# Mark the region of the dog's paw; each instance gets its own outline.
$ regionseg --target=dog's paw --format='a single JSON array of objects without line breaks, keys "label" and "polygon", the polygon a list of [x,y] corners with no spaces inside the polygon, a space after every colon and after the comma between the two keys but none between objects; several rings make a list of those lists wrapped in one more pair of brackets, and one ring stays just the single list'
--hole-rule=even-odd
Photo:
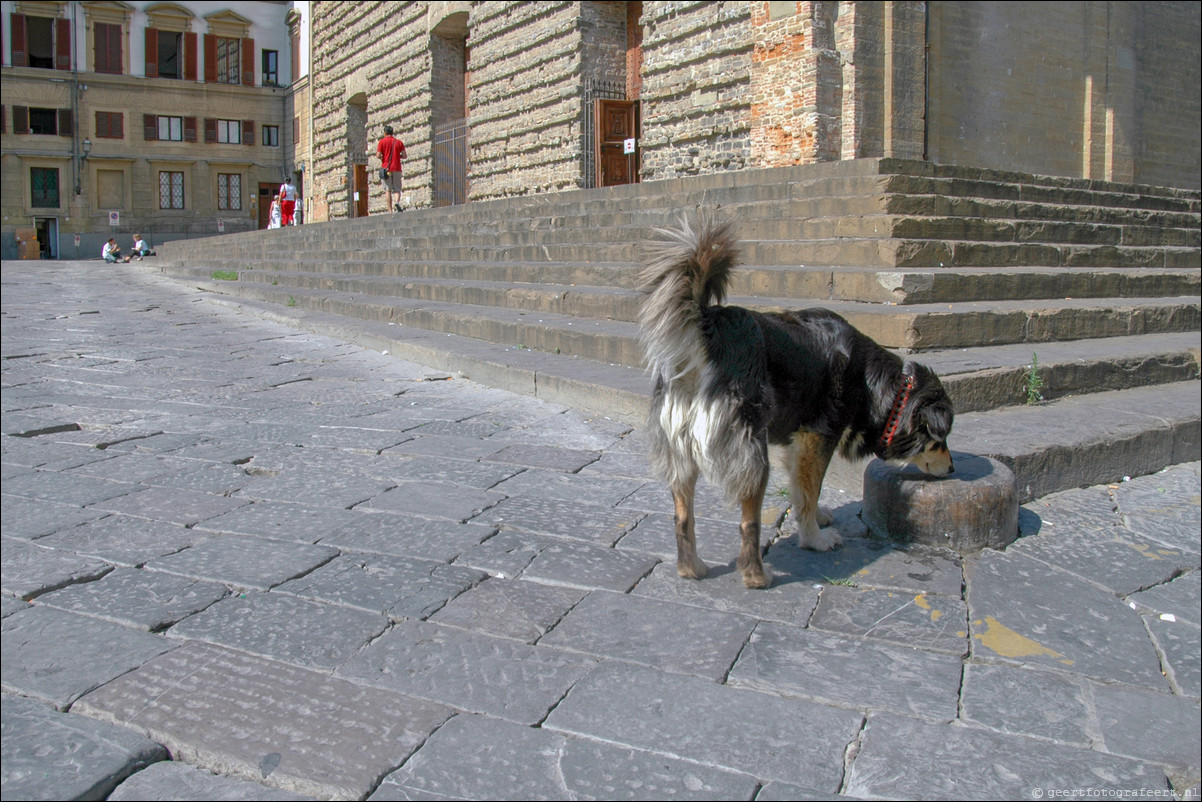
[{"label": "dog's paw", "polygon": [[752,589],[762,589],[770,587],[773,580],[773,576],[762,569],[758,570],[743,570],[742,574],[745,587]]},{"label": "dog's paw", "polygon": [[699,559],[695,559],[692,563],[678,562],[677,567],[678,575],[683,578],[690,579],[700,579],[705,577],[708,573],[708,568],[704,562]]},{"label": "dog's paw", "polygon": [[838,532],[831,530],[820,530],[816,528],[810,530],[801,530],[798,534],[798,547],[819,551],[828,551],[842,545],[843,539]]}]

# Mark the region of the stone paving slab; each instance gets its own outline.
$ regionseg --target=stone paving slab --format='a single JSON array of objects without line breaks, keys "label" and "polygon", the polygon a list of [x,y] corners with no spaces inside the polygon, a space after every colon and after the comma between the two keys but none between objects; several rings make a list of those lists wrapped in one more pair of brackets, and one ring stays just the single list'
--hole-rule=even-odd
[{"label": "stone paving slab", "polygon": [[520,574],[542,550],[555,545],[560,545],[563,541],[556,538],[515,530],[510,531],[500,531],[473,547],[466,550],[456,559],[455,563],[479,569],[499,578],[511,578]]},{"label": "stone paving slab", "polygon": [[1197,628],[1183,622],[1168,621],[1160,617],[1144,618],[1159,654],[1161,653],[1165,676],[1175,692],[1197,698],[1202,696],[1202,636]]},{"label": "stone paving slab", "polygon": [[28,539],[37,539],[106,516],[103,511],[76,507],[43,500],[5,495],[0,516],[0,527],[5,537]]},{"label": "stone paving slab", "polygon": [[1069,574],[1053,568],[1024,555],[983,551],[967,565],[969,617],[974,657],[1066,670],[1105,680],[1116,680],[1159,690],[1167,690],[1159,659],[1138,613],[1112,595]]},{"label": "stone paving slab", "polygon": [[174,648],[174,644],[158,636],[48,607],[32,606],[4,618],[0,625],[4,646],[0,662],[0,679],[4,690],[43,700],[60,709],[65,709],[80,696],[155,657]]},{"label": "stone paving slab", "polygon": [[[627,594],[598,591],[590,594],[577,604],[551,632],[542,639],[539,644],[582,652],[592,655],[637,663],[668,671],[698,675],[720,683],[746,643],[756,623],[752,618]],[[675,622],[669,629],[662,626],[664,621]]]},{"label": "stone paving slab", "polygon": [[1199,619],[1202,608],[1202,571],[1195,570],[1166,583],[1129,595],[1128,601],[1134,604],[1136,610],[1149,611],[1163,615],[1170,615],[1176,620],[1198,626],[1202,625]]},{"label": "stone paving slab", "polygon": [[190,527],[201,521],[221,515],[249,503],[244,499],[237,499],[189,490],[164,487],[150,487],[139,492],[96,502],[90,506],[96,509],[152,520],[168,522]]},{"label": "stone paving slab", "polygon": [[267,590],[288,580],[304,574],[338,556],[338,550],[325,546],[289,542],[260,537],[237,535],[217,535],[201,541],[188,549],[148,561],[145,565],[146,569],[168,572],[194,578],[215,581],[240,588]]},{"label": "stone paving slab", "polygon": [[277,476],[261,476],[248,483],[238,491],[238,498],[248,500],[254,499],[286,502],[331,508],[348,509],[388,490],[391,484],[355,475],[350,475],[317,467],[302,467],[287,471]]},{"label": "stone paving slab", "polygon": [[311,506],[303,504],[271,501],[257,501],[216,517],[211,518],[196,525],[196,531],[275,538],[282,540],[313,544],[340,528],[351,526],[362,520],[362,513],[340,508]]},{"label": "stone paving slab", "polygon": [[132,567],[141,565],[152,559],[174,553],[192,546],[208,536],[175,523],[152,521],[114,514],[38,539],[38,545],[86,556],[98,558],[110,563]]},{"label": "stone paving slab", "polygon": [[[625,535],[616,543],[618,549],[648,553],[675,565],[677,553],[674,530],[674,515],[670,512],[649,512]],[[698,554],[711,569],[725,565],[733,568],[738,553],[740,538],[738,524],[719,519],[698,517],[695,526],[695,537]],[[668,504],[670,510],[671,501],[669,497]]]},{"label": "stone paving slab", "polygon": [[1096,528],[1067,521],[1056,527],[1045,526],[1038,535],[1020,538],[1007,549],[1007,553],[1026,555],[1102,585],[1118,595],[1124,595],[1168,581],[1185,571],[1199,568],[1199,554],[1172,548],[1121,527],[1117,514],[1109,526]]},{"label": "stone paving slab", "polygon": [[963,656],[968,652],[968,627],[966,606],[961,600],[932,594],[863,589],[832,585],[824,589],[810,624],[813,628],[843,635],[849,635]]},{"label": "stone paving slab", "polygon": [[164,478],[190,467],[187,460],[152,454],[135,452],[117,453],[110,459],[99,462],[93,462],[71,469],[70,474],[118,480],[124,482],[151,484],[154,480]]},{"label": "stone paving slab", "polygon": [[365,645],[386,630],[389,621],[383,615],[329,604],[315,603],[282,593],[246,593],[227,598],[184,620],[167,631],[171,637],[205,641],[307,668],[332,671],[345,663]]},{"label": "stone paving slab", "polygon": [[337,671],[339,676],[410,696],[439,702],[464,711],[481,713],[529,726],[541,721],[547,713],[595,662],[591,658],[546,648],[540,648],[419,621],[403,621],[393,627]]},{"label": "stone paving slab", "polygon": [[405,482],[356,505],[356,510],[414,515],[448,519],[462,523],[474,518],[503,499],[501,494],[435,482]]},{"label": "stone paving slab", "polygon": [[384,775],[403,762],[452,712],[442,706],[355,684],[319,673],[206,644],[190,643],[105,685],[77,702],[76,709],[88,716],[130,727],[165,745],[176,759],[198,767],[309,796],[328,799],[359,799],[365,797]]},{"label": "stone paving slab", "polygon": [[155,632],[165,629],[226,597],[230,591],[220,583],[200,581],[159,572],[138,570],[133,568],[119,568],[96,581],[71,585],[38,597],[38,603],[79,614],[91,616],[132,628]]},{"label": "stone paving slab", "polygon": [[9,479],[4,482],[4,493],[72,505],[80,507],[86,507],[133,493],[142,492],[146,489],[134,484],[43,470]]},{"label": "stone paving slab", "polygon": [[578,682],[546,719],[542,728],[690,761],[704,766],[749,774],[763,780],[776,780],[830,792],[840,790],[845,751],[860,729],[862,715],[803,701],[770,696],[753,691],[722,686],[698,677],[670,675],[641,666],[603,663]]},{"label": "stone paving slab", "polygon": [[796,698],[800,697],[838,706],[868,711],[881,709],[950,721],[956,717],[963,662],[956,656],[881,644],[763,621],[757,627],[728,677],[729,684]]},{"label": "stone paving slab", "polygon": [[424,481],[467,486],[483,490],[494,489],[509,495],[506,491],[494,487],[524,470],[520,466],[438,457],[417,457],[389,459],[380,469],[380,474],[398,483],[405,481]]},{"label": "stone paving slab", "polygon": [[561,540],[545,544],[521,573],[522,578],[554,584],[589,589],[601,588],[619,592],[626,592],[654,568],[657,560],[638,554],[576,542]]},{"label": "stone paving slab", "polygon": [[168,751],[158,744],[128,729],[70,713],[60,713],[45,704],[23,697],[4,694],[0,724],[3,764],[0,792],[5,800],[118,799],[109,793],[125,778],[150,764],[168,759]]},{"label": "stone paving slab", "polygon": [[425,434],[381,452],[385,454],[392,454],[471,459],[482,459],[505,449],[508,444],[500,441],[483,440],[469,436]]},{"label": "stone paving slab", "polygon": [[669,561],[657,565],[651,573],[639,581],[633,591],[634,595],[743,615],[762,620],[771,620],[803,626],[809,622],[817,604],[822,586],[814,583],[791,581],[778,577],[771,587],[755,592],[748,592],[738,571],[732,566],[711,566],[706,577],[700,580],[686,580],[678,576],[674,556]]},{"label": "stone paving slab", "polygon": [[252,481],[252,477],[239,467],[218,463],[207,463],[195,465],[196,460],[187,460],[189,467],[175,473],[158,477],[152,480],[153,485],[182,489],[216,495],[231,495]]},{"label": "stone paving slab", "polygon": [[765,561],[772,564],[777,574],[789,576],[801,581],[822,582],[848,582],[857,587],[870,587],[942,595],[957,598],[961,596],[962,574],[959,556],[951,551],[915,546],[902,548],[874,539],[848,539],[839,547],[826,553],[797,548],[795,537],[775,542],[766,552]]},{"label": "stone paving slab", "polygon": [[479,518],[479,521],[507,528],[518,528],[543,534],[586,541],[600,546],[611,547],[643,517],[641,513],[630,510],[608,508],[576,499],[570,500],[542,497],[517,496],[503,500]]},{"label": "stone paving slab", "polygon": [[[1102,739],[1092,707],[1092,685],[1080,677],[1065,673],[1000,665],[968,664],[965,669],[962,697],[962,721],[1008,734],[1025,735],[1088,749]],[[1004,699],[1006,704],[999,704],[998,699]]]},{"label": "stone paving slab", "polygon": [[513,444],[483,458],[487,461],[518,465],[526,467],[550,469],[567,473],[576,473],[584,467],[599,458],[599,452],[526,444]]},{"label": "stone paving slab", "polygon": [[423,518],[413,515],[352,511],[350,520],[321,537],[318,544],[338,548],[343,551],[380,553],[443,562],[448,562],[483,542],[497,531],[495,527],[484,525]]},{"label": "stone paving slab", "polygon": [[1071,747],[946,724],[936,724],[884,713],[869,718],[856,758],[850,767],[844,792],[855,797],[907,799],[1013,799],[1050,798],[1055,793],[1077,798],[1094,798],[1123,790],[1135,796],[1169,792],[1170,786],[1164,772],[1157,767],[1129,759]]},{"label": "stone paving slab", "polygon": [[572,738],[503,721],[461,714],[443,725],[401,769],[387,776],[369,800],[398,800],[418,798],[463,799],[505,798],[527,800],[674,800],[751,799],[759,786],[754,778],[649,753]]},{"label": "stone paving slab", "polygon": [[529,468],[496,485],[493,489],[509,496],[520,496],[527,495],[538,498],[551,498],[571,502],[579,502],[586,498],[589,504],[601,507],[615,507],[631,494],[639,490],[646,482],[641,480],[575,473],[568,473],[538,468]]},{"label": "stone paving slab", "polygon": [[552,586],[530,581],[497,579],[491,579],[481,583],[452,599],[429,618],[431,622],[474,631],[492,636],[509,638],[531,644],[535,642],[562,619],[565,614],[587,594],[583,589]]},{"label": "stone paving slab", "polygon": [[169,802],[173,800],[191,800],[195,802],[288,802],[313,799],[314,798],[268,787],[252,781],[224,776],[180,762],[166,760],[151,765],[132,775],[107,796],[108,802]]},{"label": "stone paving slab", "polygon": [[3,538],[0,553],[0,587],[6,593],[22,599],[28,600],[50,591],[72,584],[97,579],[112,570],[113,566],[103,561],[37,545],[18,539]]},{"label": "stone paving slab", "polygon": [[286,582],[274,589],[280,593],[290,593],[310,600],[328,602],[383,615],[393,620],[405,618],[424,619],[445,605],[447,601],[466,591],[487,577],[484,572],[465,567],[390,555],[342,555],[301,577]]}]

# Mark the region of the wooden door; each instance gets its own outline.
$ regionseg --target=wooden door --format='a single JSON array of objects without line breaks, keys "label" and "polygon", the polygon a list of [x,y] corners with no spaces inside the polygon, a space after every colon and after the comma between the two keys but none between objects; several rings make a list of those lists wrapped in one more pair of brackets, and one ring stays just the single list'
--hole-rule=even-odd
[{"label": "wooden door", "polygon": [[278,189],[279,184],[258,183],[258,229],[266,229],[270,221],[270,208],[273,197]]},{"label": "wooden door", "polygon": [[[612,186],[638,182],[638,154],[637,145],[638,123],[638,101],[606,100],[596,100],[595,115],[597,180],[596,186]],[[624,143],[629,139],[634,139],[636,143],[635,152],[624,153]]]}]

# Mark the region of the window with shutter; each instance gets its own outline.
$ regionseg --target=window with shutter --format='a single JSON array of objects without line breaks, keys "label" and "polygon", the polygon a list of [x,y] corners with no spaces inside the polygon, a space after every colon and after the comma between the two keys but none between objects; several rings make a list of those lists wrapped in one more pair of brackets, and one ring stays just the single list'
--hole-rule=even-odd
[{"label": "window with shutter", "polygon": [[72,64],[71,20],[66,19],[56,19],[55,24],[55,68],[61,70],[71,70]]},{"label": "window with shutter", "polygon": [[21,67],[28,66],[28,52],[26,30],[26,15],[14,13],[10,15],[11,26],[10,35],[10,50],[13,67]]},{"label": "window with shutter", "polygon": [[122,26],[117,24],[96,22],[93,27],[94,49],[94,71],[99,73],[114,74],[122,74]]},{"label": "window with shutter", "polygon": [[158,125],[156,115],[148,114],[143,114],[144,136],[144,140],[149,141],[153,141],[157,140]]}]

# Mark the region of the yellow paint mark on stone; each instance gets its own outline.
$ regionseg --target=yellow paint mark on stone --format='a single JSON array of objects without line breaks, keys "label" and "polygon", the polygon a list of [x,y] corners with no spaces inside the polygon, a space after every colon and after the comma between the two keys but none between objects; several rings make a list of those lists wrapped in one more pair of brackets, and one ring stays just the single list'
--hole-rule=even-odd
[{"label": "yellow paint mark on stone", "polygon": [[[984,646],[999,655],[1013,658],[1035,656],[1046,656],[1054,658],[1067,665],[1072,665],[1074,661],[1065,658],[1059,653],[1011,629],[992,617],[986,616],[984,623],[986,628],[984,632],[973,636]],[[981,621],[973,622],[979,626]]]}]

